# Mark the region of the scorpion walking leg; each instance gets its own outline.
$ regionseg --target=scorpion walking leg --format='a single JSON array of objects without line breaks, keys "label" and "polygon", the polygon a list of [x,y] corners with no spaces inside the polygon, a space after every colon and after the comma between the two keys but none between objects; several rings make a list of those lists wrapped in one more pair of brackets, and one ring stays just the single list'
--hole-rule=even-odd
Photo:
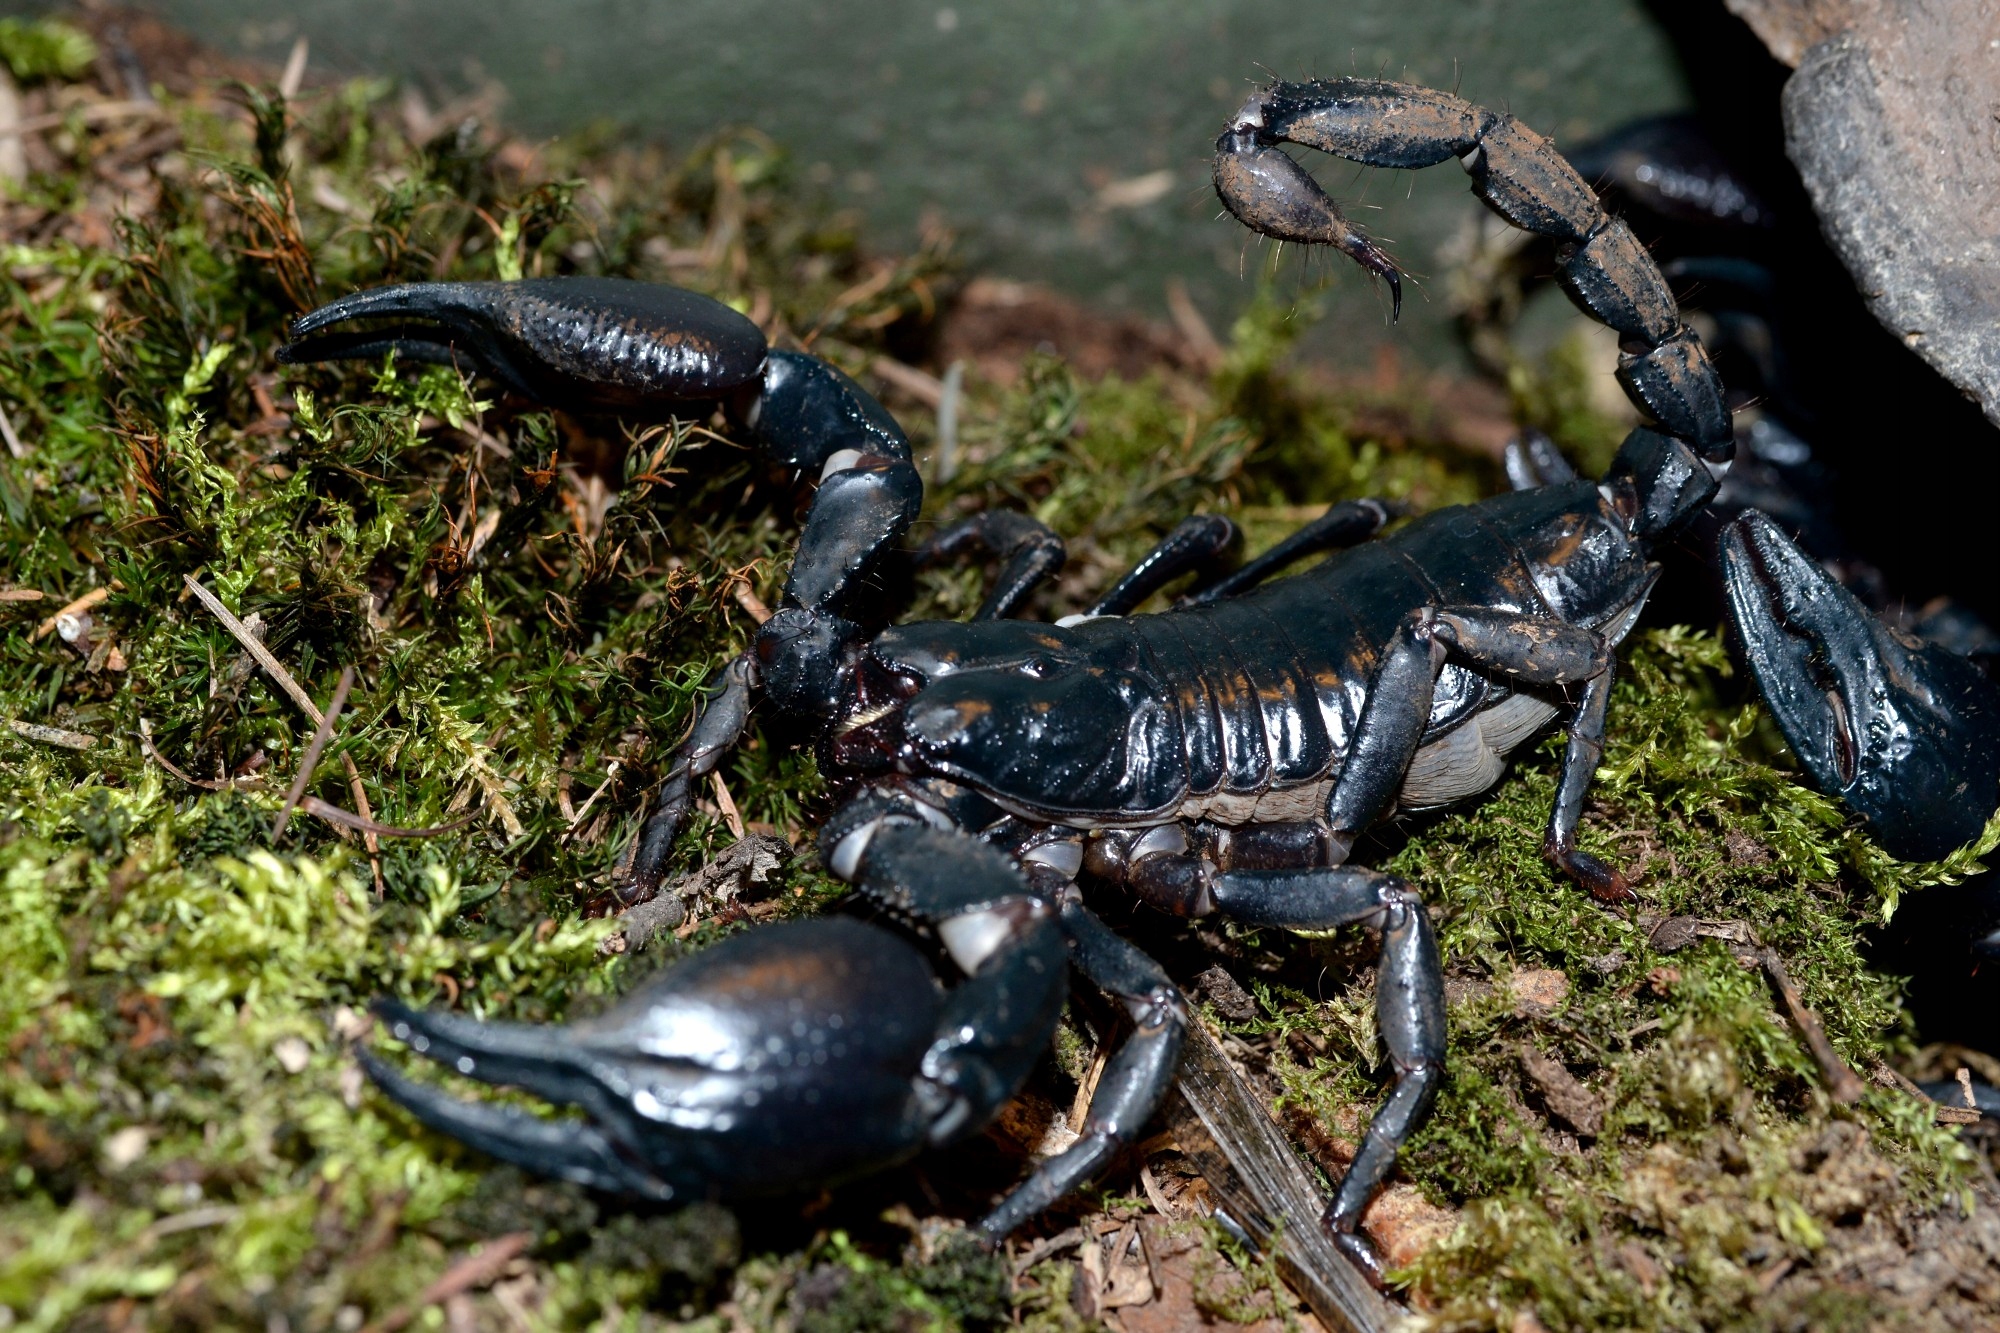
[{"label": "scorpion walking leg", "polygon": [[752,689],[756,682],[756,662],[747,653],[729,661],[711,677],[698,704],[690,733],[677,749],[658,797],[658,805],[643,825],[614,892],[622,906],[646,901],[657,895],[666,862],[689,807],[694,784],[714,771],[724,754],[739,742],[748,726]]},{"label": "scorpion walking leg", "polygon": [[1094,1094],[1078,1142],[1042,1164],[979,1224],[981,1232],[995,1241],[1096,1175],[1138,1135],[1172,1082],[1186,1032],[1186,1010],[1181,994],[1155,961],[1110,930],[1080,903],[1070,902],[1063,907],[1062,922],[1070,941],[1071,961],[1088,980],[1124,1003],[1137,1025],[1107,1063]]},{"label": "scorpion walking leg", "polygon": [[1185,518],[1091,607],[1082,612],[1083,618],[1126,615],[1164,585],[1187,571],[1204,567],[1237,539],[1237,529],[1234,523],[1221,515],[1193,515]]},{"label": "scorpion walking leg", "polygon": [[1060,536],[1041,522],[1025,514],[1007,510],[987,510],[941,530],[924,543],[916,555],[920,565],[932,565],[946,559],[984,552],[1001,557],[1004,563],[984,601],[972,618],[975,622],[1010,617],[1037,587],[1060,572],[1066,560],[1066,548]]},{"label": "scorpion walking leg", "polygon": [[1504,467],[1512,490],[1522,491],[1575,480],[1577,473],[1549,436],[1539,430],[1528,429],[1519,436],[1508,441],[1504,453]]},{"label": "scorpion walking leg", "polygon": [[1623,902],[1634,897],[1621,873],[1575,846],[1575,836],[1588,787],[1602,756],[1607,712],[1615,668],[1608,651],[1601,672],[1585,680],[1582,697],[1572,720],[1555,803],[1543,846],[1543,856],[1602,902]]},{"label": "scorpion walking leg", "polygon": [[821,859],[835,875],[854,883],[861,895],[900,916],[928,922],[966,979],[949,994],[921,1070],[930,1107],[927,1141],[937,1147],[979,1131],[1018,1088],[1044,1050],[1067,994],[1064,932],[1056,907],[1033,889],[1014,860],[958,830],[931,827],[920,810],[893,797],[867,793],[836,812],[821,832]]},{"label": "scorpion walking leg", "polygon": [[1382,932],[1377,994],[1378,1026],[1394,1072],[1394,1086],[1376,1115],[1323,1220],[1338,1245],[1379,1284],[1382,1264],[1372,1245],[1357,1229],[1363,1212],[1380,1189],[1402,1145],[1426,1116],[1438,1092],[1446,1044],[1446,1014],[1441,963],[1435,936],[1420,898],[1407,884],[1390,875],[1358,866],[1329,869],[1220,873],[1212,881],[1218,909],[1247,924],[1319,932],[1358,922]]},{"label": "scorpion walking leg", "polygon": [[1301,528],[1225,578],[1198,591],[1186,600],[1189,605],[1206,604],[1248,591],[1286,567],[1314,553],[1353,546],[1372,538],[1388,521],[1391,511],[1385,502],[1373,499],[1335,503],[1319,518]]},{"label": "scorpion walking leg", "polygon": [[[1448,655],[1455,655],[1473,666],[1511,676],[1529,686],[1562,686],[1605,679],[1604,693],[1585,691],[1565,769],[1565,790],[1574,782],[1573,800],[1578,808],[1602,738],[1611,654],[1601,634],[1552,621],[1467,607],[1419,609],[1406,617],[1377,670],[1346,763],[1328,801],[1328,821],[1335,858],[1343,856],[1357,834],[1384,816],[1393,804],[1428,723],[1436,678]],[[1593,893],[1618,899],[1628,892],[1614,874],[1567,848],[1556,863]],[[1556,843],[1563,807],[1560,801],[1549,841]],[[1574,812],[1565,827],[1574,834]]]}]

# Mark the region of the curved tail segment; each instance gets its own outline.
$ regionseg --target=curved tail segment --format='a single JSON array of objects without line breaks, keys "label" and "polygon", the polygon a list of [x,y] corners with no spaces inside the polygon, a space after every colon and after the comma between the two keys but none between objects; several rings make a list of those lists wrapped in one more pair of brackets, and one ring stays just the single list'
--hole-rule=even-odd
[{"label": "curved tail segment", "polygon": [[1708,462],[1725,462],[1734,452],[1733,431],[1721,384],[1696,333],[1687,327],[1656,264],[1625,224],[1607,215],[1593,191],[1550,142],[1510,116],[1482,108],[1443,91],[1383,80],[1348,78],[1272,85],[1251,95],[1217,143],[1215,185],[1224,205],[1248,227],[1277,239],[1331,245],[1389,280],[1399,310],[1400,284],[1388,256],[1342,216],[1333,201],[1279,145],[1298,144],[1368,166],[1415,169],[1457,158],[1471,177],[1473,192],[1508,222],[1559,243],[1562,281],[1580,308],[1619,333],[1624,349],[1618,374],[1628,394],[1649,418]]}]

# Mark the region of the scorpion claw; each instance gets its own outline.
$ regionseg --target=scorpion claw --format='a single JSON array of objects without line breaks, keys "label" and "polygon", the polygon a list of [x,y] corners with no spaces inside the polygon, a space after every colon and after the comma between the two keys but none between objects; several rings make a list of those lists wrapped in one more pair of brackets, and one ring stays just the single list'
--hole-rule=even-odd
[{"label": "scorpion claw", "polygon": [[1766,704],[1790,746],[1817,786],[1864,818],[1876,840],[1894,856],[1912,860],[1935,860],[1976,838],[2000,801],[2000,690],[1970,663],[1945,649],[1893,632],[1798,549],[1768,517],[1751,509],[1723,530],[1721,563],[1730,617]]},{"label": "scorpion claw", "polygon": [[[723,399],[755,385],[767,356],[764,336],[750,320],[715,300],[674,287],[607,278],[572,277],[501,282],[418,283],[357,292],[311,311],[292,324],[294,341],[279,349],[279,360],[288,364],[357,359],[390,352],[431,363],[469,362],[535,401],[582,410],[667,415],[677,406]],[[392,320],[386,328],[327,332],[352,320]]]},{"label": "scorpion claw", "polygon": [[404,1076],[365,1049],[357,1053],[363,1070],[384,1093],[429,1127],[504,1161],[592,1188],[668,1201],[676,1195],[672,1186],[630,1163],[610,1136],[592,1123],[570,1120],[543,1120],[514,1108],[461,1100]]}]

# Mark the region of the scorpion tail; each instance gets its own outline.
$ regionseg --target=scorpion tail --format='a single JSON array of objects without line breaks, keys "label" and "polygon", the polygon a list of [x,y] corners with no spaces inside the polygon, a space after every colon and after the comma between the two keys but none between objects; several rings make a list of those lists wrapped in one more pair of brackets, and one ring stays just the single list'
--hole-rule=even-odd
[{"label": "scorpion tail", "polygon": [[1723,530],[1721,564],[1730,620],[1768,708],[1813,783],[1860,816],[1886,850],[1905,860],[1936,860],[1977,837],[2000,804],[2000,689],[1964,657],[1892,631],[1810,559],[1768,517],[1751,509]]},{"label": "scorpion tail", "polygon": [[1369,166],[1417,170],[1457,157],[1471,178],[1474,194],[1512,225],[1552,239],[1560,246],[1562,281],[1579,307],[1616,331],[1633,351],[1622,355],[1618,375],[1633,402],[1666,433],[1687,442],[1709,461],[1724,461],[1734,452],[1733,432],[1722,386],[1698,338],[1684,322],[1660,270],[1626,225],[1608,216],[1588,184],[1549,142],[1512,117],[1481,108],[1443,91],[1375,79],[1343,78],[1302,83],[1278,82],[1251,95],[1217,143],[1215,186],[1226,207],[1252,229],[1275,238],[1332,245],[1396,284],[1388,257],[1346,222],[1309,175],[1277,146],[1292,142]]}]

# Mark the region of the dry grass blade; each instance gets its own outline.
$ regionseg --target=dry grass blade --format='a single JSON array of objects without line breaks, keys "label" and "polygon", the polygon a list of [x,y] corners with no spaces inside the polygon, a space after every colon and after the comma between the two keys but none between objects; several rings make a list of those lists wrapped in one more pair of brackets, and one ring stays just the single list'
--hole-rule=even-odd
[{"label": "dry grass blade", "polygon": [[927,372],[886,356],[878,356],[869,363],[870,370],[882,379],[934,409],[938,408],[944,400],[945,388],[943,381]]},{"label": "dry grass blade", "polygon": [[0,432],[12,457],[18,460],[27,459],[28,451],[18,435],[4,406],[0,406]]},{"label": "dry grass blade", "polygon": [[772,613],[768,605],[759,598],[746,578],[737,578],[730,584],[730,591],[733,598],[744,611],[760,626],[771,618]]},{"label": "dry grass blade", "polygon": [[1396,1311],[1334,1247],[1317,1222],[1326,1205],[1278,1126],[1232,1067],[1203,1021],[1191,1016],[1175,1093],[1166,1110],[1176,1137],[1230,1215],[1260,1245],[1270,1246],[1287,1281],[1328,1328],[1364,1333],[1384,1333],[1395,1321]]},{"label": "dry grass blade", "polygon": [[565,838],[572,836],[581,828],[584,820],[601,796],[613,786],[620,767],[619,761],[612,760],[607,764],[604,780],[585,800],[582,806],[567,814],[569,828],[565,834]]},{"label": "dry grass blade", "polygon": [[7,719],[7,727],[22,738],[39,743],[75,750],[86,750],[96,744],[97,738],[87,734],[51,726],[29,723],[14,719]]},{"label": "dry grass blade", "polygon": [[260,640],[218,598],[191,575],[185,575],[184,580],[188,589],[224,626],[280,688],[284,690],[316,726],[323,724],[324,715],[304,689]]},{"label": "dry grass blade", "polygon": [[157,103],[136,101],[92,103],[72,111],[59,111],[26,118],[14,125],[0,130],[0,138],[10,138],[62,127],[74,116],[86,125],[94,126],[132,118],[164,118],[167,114]]},{"label": "dry grass blade", "polygon": [[58,622],[67,616],[80,614],[93,608],[108,599],[112,590],[109,586],[101,586],[92,589],[54,612],[38,625],[30,634],[30,642],[36,642],[57,628]]},{"label": "dry grass blade", "polygon": [[330,703],[317,727],[275,821],[272,836],[274,846],[283,836],[291,815],[312,775],[331,736],[334,725],[345,704],[354,679],[354,669],[350,666],[343,668]]},{"label": "dry grass blade", "polygon": [[[317,727],[324,725],[325,716],[298,682],[264,645],[218,598],[191,575],[185,575],[184,581],[190,593],[215,615],[280,688],[284,690]],[[342,755],[343,763],[350,787],[361,815],[355,816],[339,810],[340,815],[360,822],[348,823],[339,818],[321,815],[332,822],[361,830],[371,859],[371,868],[378,898],[383,894],[385,887],[379,856],[378,836],[435,836],[428,832],[383,834],[378,831],[389,826],[375,824],[358,770],[351,756]]]},{"label": "dry grass blade", "polygon": [[153,744],[149,719],[143,716],[139,720],[142,753],[159,765],[162,769],[186,784],[203,790],[214,791],[233,789],[238,785],[233,781],[213,781],[196,778],[184,771],[163,755]]},{"label": "dry grass blade", "polygon": [[334,824],[375,837],[418,839],[442,836],[468,826],[476,818],[476,814],[469,814],[441,825],[422,828],[406,828],[382,824],[370,818],[352,813],[314,796],[303,796],[296,805],[299,810]]}]

